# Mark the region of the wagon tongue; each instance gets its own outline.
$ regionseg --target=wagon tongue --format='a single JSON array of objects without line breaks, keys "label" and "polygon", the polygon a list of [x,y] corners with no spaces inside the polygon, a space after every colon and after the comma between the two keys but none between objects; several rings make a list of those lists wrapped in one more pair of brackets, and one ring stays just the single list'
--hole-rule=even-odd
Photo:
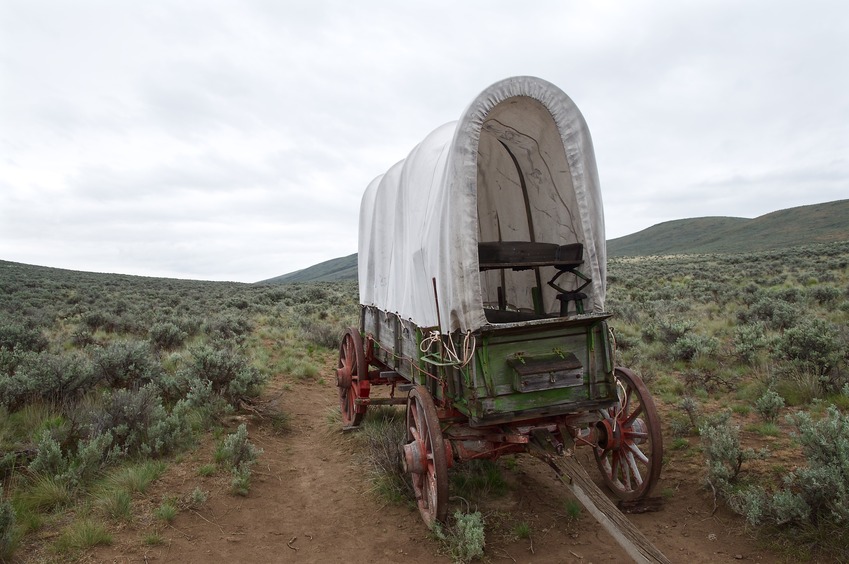
[{"label": "wagon tongue", "polygon": [[557,447],[561,444],[554,437],[551,432],[544,429],[534,429],[529,446],[529,453],[551,466],[562,482],[567,485],[574,495],[607,531],[635,562],[646,563],[670,563],[669,559],[646,538],[642,533],[611,501],[598,487],[574,455],[574,443],[567,444],[566,455],[560,455]]}]

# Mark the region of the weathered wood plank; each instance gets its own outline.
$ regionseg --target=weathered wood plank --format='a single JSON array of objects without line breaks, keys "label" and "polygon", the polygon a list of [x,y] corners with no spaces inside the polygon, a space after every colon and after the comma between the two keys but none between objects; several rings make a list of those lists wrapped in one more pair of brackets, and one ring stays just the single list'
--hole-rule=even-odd
[{"label": "weathered wood plank", "polygon": [[652,564],[661,563],[669,564],[670,560],[645,537],[627,517],[623,514],[594,482],[580,463],[574,456],[573,449],[567,449],[563,455],[557,455],[552,446],[551,433],[543,432],[535,434],[530,445],[530,453],[542,460],[552,467],[559,478],[572,491],[575,496],[635,562]]}]

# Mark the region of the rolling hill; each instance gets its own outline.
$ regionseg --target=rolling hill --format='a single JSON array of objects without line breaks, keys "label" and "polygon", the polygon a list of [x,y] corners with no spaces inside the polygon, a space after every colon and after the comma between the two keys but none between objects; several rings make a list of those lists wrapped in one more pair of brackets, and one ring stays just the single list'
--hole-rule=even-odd
[{"label": "rolling hill", "polygon": [[[608,257],[680,254],[753,252],[793,246],[849,240],[849,199],[779,210],[753,219],[734,217],[703,217],[663,222],[636,233],[607,241]],[[273,284],[318,281],[357,280],[357,254],[345,257],[329,260],[305,269],[260,282]]]},{"label": "rolling hill", "polygon": [[304,269],[258,282],[258,284],[280,284],[306,282],[350,280],[357,280],[357,253],[348,256],[329,260]]},{"label": "rolling hill", "polygon": [[752,219],[728,217],[710,217],[676,220],[658,224],[636,233],[607,241],[608,256],[634,256],[676,254],[753,252],[807,244],[849,240],[849,199],[832,202],[791,208],[774,212]]}]

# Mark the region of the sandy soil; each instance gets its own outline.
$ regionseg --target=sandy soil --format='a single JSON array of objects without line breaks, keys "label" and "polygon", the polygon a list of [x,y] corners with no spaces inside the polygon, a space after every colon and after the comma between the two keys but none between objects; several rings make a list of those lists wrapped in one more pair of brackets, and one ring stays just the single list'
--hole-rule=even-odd
[{"label": "sandy soil", "polygon": [[[198,468],[213,461],[213,439],[170,467],[143,499],[134,500],[136,520],[114,533],[114,543],[83,556],[83,561],[127,563],[178,562],[183,564],[219,562],[450,562],[413,509],[385,504],[373,494],[357,458],[354,438],[331,426],[328,415],[337,408],[337,393],[329,377],[323,382],[293,382],[285,387],[282,377],[269,388],[269,399],[288,415],[288,429],[277,432],[268,417],[244,414],[229,421],[234,429],[242,419],[249,424],[250,440],[265,450],[255,468],[249,496],[239,497],[229,493],[229,475],[221,471],[210,477],[199,477]],[[506,472],[510,491],[481,507],[487,521],[487,562],[555,562],[596,563],[629,561],[625,554],[585,510],[576,521],[567,519],[565,505],[572,495],[555,478],[551,469],[529,456],[520,456],[515,468]],[[686,461],[667,464],[656,492],[666,491],[661,511],[629,516],[672,562],[780,561],[762,549],[747,535],[743,522],[721,508],[714,513],[713,497],[699,486],[702,460],[697,456]],[[165,525],[151,516],[154,508],[169,495],[186,501],[196,486],[209,493],[207,502],[194,509],[185,506],[171,524]],[[519,521],[530,524],[531,539],[516,539],[513,530]],[[164,542],[151,547],[144,538],[156,531]],[[581,453],[591,474],[597,474],[590,452]]]}]

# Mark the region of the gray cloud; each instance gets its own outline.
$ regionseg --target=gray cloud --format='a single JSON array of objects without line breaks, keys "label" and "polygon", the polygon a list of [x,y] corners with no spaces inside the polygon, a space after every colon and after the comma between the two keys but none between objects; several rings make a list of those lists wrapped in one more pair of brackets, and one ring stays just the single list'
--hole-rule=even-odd
[{"label": "gray cloud", "polygon": [[538,75],[562,87],[583,111],[593,135],[606,206],[608,236],[622,236],[665,220],[707,215],[754,216],[787,207],[849,197],[849,10],[840,2],[649,2],[628,4],[546,1],[531,4],[373,1],[294,3],[262,1],[108,3],[13,0],[0,5],[0,258],[67,268],[187,278],[255,281],[355,252],[360,195],[372,178],[385,171],[433,129],[457,117],[477,93],[496,80],[515,74]]}]

